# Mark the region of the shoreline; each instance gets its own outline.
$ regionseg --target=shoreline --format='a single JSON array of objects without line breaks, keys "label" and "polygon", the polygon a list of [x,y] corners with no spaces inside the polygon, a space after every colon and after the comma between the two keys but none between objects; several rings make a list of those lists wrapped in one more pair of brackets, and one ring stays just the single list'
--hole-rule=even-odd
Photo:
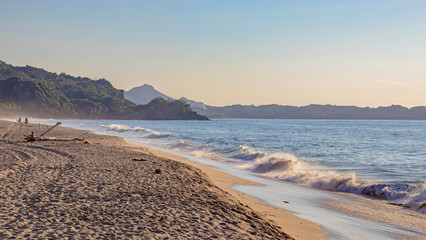
[{"label": "shoreline", "polygon": [[[14,127],[12,122],[0,121],[2,161],[3,166],[0,170],[0,177],[5,183],[1,188],[4,203],[0,215],[0,235],[4,238],[15,236],[26,237],[60,237],[69,236],[79,238],[113,235],[118,236],[145,236],[186,238],[178,233],[182,227],[191,229],[190,236],[221,236],[227,238],[238,236],[245,236],[250,239],[268,238],[275,239],[284,239],[289,237],[284,232],[297,239],[320,239],[326,234],[315,224],[294,216],[288,211],[272,206],[233,190],[231,186],[237,184],[257,184],[213,169],[208,166],[192,162],[181,157],[142,146],[128,143],[124,138],[97,134],[92,132],[65,127],[58,127],[50,134],[59,137],[80,135],[84,132],[87,143],[57,142],[53,141],[39,142],[23,142],[23,134],[29,134],[32,130],[36,134],[44,130],[46,125],[33,124]],[[218,203],[212,202],[211,197],[197,194],[193,196],[201,204],[197,211],[192,205],[184,204],[175,197],[169,199],[167,190],[169,186],[154,180],[160,177],[165,181],[177,177],[193,182],[193,185],[183,185],[178,181],[170,182],[188,191],[199,191],[206,192],[214,198],[222,199]],[[154,201],[148,210],[145,202],[136,202],[142,206],[126,209],[129,204],[133,206],[138,196],[119,194],[120,199],[111,199],[110,194],[116,191],[117,186],[119,190],[124,187],[133,192],[135,188],[154,188],[161,192],[170,204]],[[151,222],[144,214],[135,214],[142,210],[152,212],[151,216],[163,212],[160,218],[161,226],[149,225],[135,229],[138,222]],[[156,165],[163,167],[161,173],[148,178],[134,166],[153,169]],[[121,159],[125,156],[141,156],[149,157],[149,161],[142,164],[134,161],[117,162],[117,158]],[[125,223],[121,218],[115,218],[123,209],[136,212],[130,215],[134,224]],[[134,171],[146,180],[141,186],[140,179],[131,177]],[[172,219],[179,228],[176,231],[167,226]],[[184,217],[174,219],[177,213],[187,216],[196,215],[194,220]],[[153,213],[152,208],[159,204],[164,207]],[[216,211],[217,207],[227,209],[224,213],[233,214],[229,215]],[[192,209],[176,212],[171,211],[182,207]],[[120,180],[110,182],[111,175]],[[35,206],[45,210],[33,212]],[[200,226],[205,229],[202,233],[198,232]],[[105,182],[93,189],[99,181]],[[183,171],[183,176],[178,176],[178,171]],[[32,200],[34,194],[41,197]],[[20,225],[14,225],[19,218]],[[123,172],[119,168],[130,169]],[[123,201],[128,204],[121,207]],[[211,216],[207,221],[205,216]],[[150,161],[156,162],[153,166]]]},{"label": "shoreline", "polygon": [[[327,234],[324,230],[321,229],[319,224],[294,216],[291,211],[268,204],[254,197],[245,194],[233,189],[232,186],[236,185],[257,186],[262,186],[262,184],[248,180],[242,179],[232,175],[223,172],[213,167],[203,164],[191,161],[183,157],[159,150],[153,149],[148,147],[147,150],[155,155],[167,158],[187,164],[195,167],[207,174],[216,186],[231,194],[236,199],[244,204],[249,206],[253,209],[274,222],[283,229],[291,236],[296,239],[324,239]],[[136,146],[143,146],[141,145],[135,145]]]},{"label": "shoreline", "polygon": [[[255,209],[276,222],[280,222],[284,226],[295,226],[294,231],[286,231],[296,236],[308,237],[311,239],[324,239],[348,236],[358,228],[366,227],[362,233],[358,232],[362,237],[351,236],[355,239],[363,239],[363,237],[380,237],[387,236],[393,239],[422,239],[426,236],[424,230],[425,222],[421,220],[423,216],[419,212],[402,208],[388,203],[383,200],[368,197],[345,192],[331,191],[309,188],[309,191],[314,191],[322,193],[315,200],[315,205],[330,210],[331,215],[325,214],[328,210],[320,213],[321,215],[335,218],[326,224],[316,217],[303,219],[293,215],[294,212],[299,213],[299,209],[290,210],[286,209],[282,204],[276,205],[267,199],[260,197],[261,190],[254,195],[252,190],[260,186],[266,186],[276,179],[257,177],[248,179],[246,175],[240,176],[234,175],[228,171],[223,166],[203,161],[198,161],[196,156],[194,159],[188,155],[154,146],[148,148],[156,154],[176,157],[178,161],[182,161],[201,169],[209,175],[219,179],[213,179],[216,185],[229,192],[236,198],[242,202],[247,201],[249,206],[262,205]],[[298,226],[294,224],[298,219],[311,224],[309,232],[297,229]],[[334,221],[335,224],[348,224],[346,231],[340,228],[338,233],[331,225]],[[232,182],[226,181],[221,181],[220,175],[227,175],[236,179]],[[284,215],[289,215],[297,219],[294,221],[287,221]],[[287,187],[289,184],[297,188],[307,187],[290,183],[286,183]],[[356,223],[359,226],[351,228],[349,226]],[[144,145],[138,141],[134,141],[136,145]],[[310,207],[314,206],[308,202],[304,201]],[[269,181],[269,183],[260,180],[259,178]],[[276,211],[282,211],[278,215]],[[265,206],[266,210],[261,207]],[[219,177],[215,176],[217,173]]]},{"label": "shoreline", "polygon": [[263,184],[243,179],[221,171],[217,168],[204,164],[192,161],[182,156],[145,146],[141,144],[130,143],[122,137],[118,137],[123,139],[125,146],[138,149],[139,148],[143,148],[154,155],[187,164],[199,169],[207,175],[213,182],[217,186],[245,205],[260,213],[266,218],[271,220],[292,237],[296,239],[311,240],[325,239],[327,232],[322,229],[319,224],[309,221],[293,215],[291,211],[268,204],[257,198],[248,195],[233,189],[232,186],[238,185],[249,186],[263,186]]},{"label": "shoreline", "polygon": [[[88,130],[92,129],[98,133],[102,134],[125,137],[130,143],[144,146],[185,158],[194,163],[198,163],[239,178],[264,184],[260,187],[249,185],[234,185],[230,188],[269,205],[290,211],[297,217],[319,224],[326,233],[325,238],[350,237],[356,239],[387,236],[391,239],[420,239],[425,233],[421,230],[424,225],[421,220],[423,216],[418,212],[414,212],[392,205],[380,200],[363,201],[362,205],[358,204],[358,199],[353,200],[352,194],[342,192],[326,191],[299,185],[262,177],[222,163],[207,158],[199,157],[155,144],[150,145],[150,141],[146,142],[143,138],[138,138],[130,134],[118,132],[109,133],[104,126],[96,128],[97,124],[86,123],[80,126]],[[103,124],[118,124],[118,126],[147,126],[141,125],[132,125],[127,122],[108,122]],[[71,127],[79,128],[80,124],[69,123]],[[386,218],[380,218],[382,211],[386,211]],[[157,128],[156,131],[162,132],[167,130]],[[359,211],[358,207],[362,207],[365,214]],[[357,232],[357,236],[352,236],[352,232]],[[363,195],[358,198],[364,199]],[[377,216],[372,218],[373,214]]]}]

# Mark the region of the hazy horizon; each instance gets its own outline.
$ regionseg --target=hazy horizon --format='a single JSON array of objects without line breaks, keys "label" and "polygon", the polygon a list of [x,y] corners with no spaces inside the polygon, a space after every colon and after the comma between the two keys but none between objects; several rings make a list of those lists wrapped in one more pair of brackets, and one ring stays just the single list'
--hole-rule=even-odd
[{"label": "hazy horizon", "polygon": [[51,1],[1,1],[0,14],[0,59],[12,65],[28,65],[59,73],[64,72],[71,75],[107,79],[117,88],[127,90],[145,84],[153,85],[158,91],[173,97],[182,97],[216,106],[239,104],[250,105],[275,104],[301,106],[312,104],[350,105],[364,107],[388,106],[394,104],[409,107],[426,105],[426,2],[413,0],[401,1],[269,1],[265,2],[247,1],[218,1],[214,2],[188,1],[119,1],[88,2],[84,1],[63,2]]},{"label": "hazy horizon", "polygon": [[[143,85],[149,85],[159,92],[175,99],[179,99],[183,97],[188,98],[186,99],[198,102],[201,102],[207,105],[212,106],[219,107],[223,107],[233,105],[252,105],[256,106],[267,105],[273,105],[278,103],[253,104],[248,104],[234,103],[223,105],[216,105],[210,104],[207,102],[203,102],[196,99],[192,99],[185,96],[172,96],[161,90],[157,88],[152,84],[147,83],[143,83],[143,84],[131,88],[124,91],[128,91],[134,88],[140,87]],[[375,108],[380,107],[388,107],[392,105],[401,105],[401,106],[410,108],[415,107],[426,107],[426,104],[420,105],[411,106],[407,106],[399,104],[394,104],[375,106],[369,106],[349,105],[343,105],[327,103],[323,104],[313,103],[308,103],[310,104],[299,105],[281,104],[277,104],[280,105],[286,105],[299,107],[311,105],[327,105],[346,106],[367,107]]]}]

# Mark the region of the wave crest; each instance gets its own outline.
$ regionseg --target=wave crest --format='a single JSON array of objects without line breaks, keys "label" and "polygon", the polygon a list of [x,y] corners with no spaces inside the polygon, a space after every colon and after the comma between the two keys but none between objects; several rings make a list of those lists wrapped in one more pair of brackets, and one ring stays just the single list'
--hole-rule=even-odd
[{"label": "wave crest", "polygon": [[239,148],[236,153],[230,156],[232,158],[240,159],[245,160],[251,160],[264,156],[264,153],[259,151],[254,150],[249,147],[245,145],[240,145]]},{"label": "wave crest", "polygon": [[101,125],[101,127],[105,128],[110,131],[121,132],[125,132],[131,130],[132,128],[128,127],[130,126],[115,124],[112,124],[108,125]]},{"label": "wave crest", "polygon": [[144,132],[148,133],[143,137],[148,138],[163,138],[168,137],[173,135],[170,133],[162,133],[145,128],[139,127],[134,127],[132,128],[126,125],[112,124],[108,125],[102,125],[100,126],[107,129],[107,130],[121,133],[129,131],[140,132]]},{"label": "wave crest", "polygon": [[173,135],[170,133],[162,133],[154,131],[150,131],[147,135],[143,136],[146,138],[165,138]]},{"label": "wave crest", "polygon": [[[357,179],[355,173],[343,174],[331,170],[325,171],[317,170],[312,168],[306,163],[300,160],[292,154],[286,153],[282,153],[268,154],[250,149],[245,145],[243,151],[250,154],[245,155],[249,160],[251,156],[253,161],[240,165],[241,168],[245,168],[268,177],[309,186],[325,190],[338,191],[351,193],[373,197],[387,200],[393,203],[425,213],[426,211],[426,188],[424,182],[416,186],[405,184],[381,184],[363,180]],[[242,148],[240,146],[239,153]],[[238,157],[241,155],[233,155]]]},{"label": "wave crest", "polygon": [[144,128],[140,127],[134,127],[132,130],[135,132],[149,132],[152,130]]}]

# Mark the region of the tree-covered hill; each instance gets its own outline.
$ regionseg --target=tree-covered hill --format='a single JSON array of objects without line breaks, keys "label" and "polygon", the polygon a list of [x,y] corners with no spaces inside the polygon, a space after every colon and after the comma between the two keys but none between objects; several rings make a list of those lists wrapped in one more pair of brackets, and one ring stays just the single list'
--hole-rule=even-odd
[{"label": "tree-covered hill", "polygon": [[134,114],[144,119],[152,120],[157,119],[161,119],[170,120],[175,119],[188,120],[192,119],[207,120],[207,118],[202,115],[202,119],[196,112],[192,110],[191,106],[186,102],[182,100],[176,100],[170,99],[166,100],[160,97],[157,97],[149,102],[148,104],[144,105],[138,105],[134,110]]},{"label": "tree-covered hill", "polygon": [[124,98],[124,91],[114,88],[111,83],[104,79],[94,80],[84,77],[74,77],[63,73],[59,74],[49,72],[43,69],[29,66],[21,67],[13,66],[0,60],[0,113],[17,113],[27,114],[35,117],[92,118],[137,119],[196,119],[203,120],[207,118],[198,114],[191,109],[190,106],[181,101],[171,101],[163,100],[162,104],[158,104],[158,100],[145,106],[139,106],[132,102]]}]

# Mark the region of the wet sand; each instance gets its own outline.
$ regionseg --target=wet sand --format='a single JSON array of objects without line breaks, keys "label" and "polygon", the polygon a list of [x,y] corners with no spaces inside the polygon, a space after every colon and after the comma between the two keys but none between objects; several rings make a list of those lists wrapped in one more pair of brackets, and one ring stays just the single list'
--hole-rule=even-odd
[{"label": "wet sand", "polygon": [[73,138],[81,136],[87,141],[58,141],[24,142],[23,135],[33,131],[36,135],[47,129],[45,125],[32,124],[24,126],[0,120],[0,239],[19,238],[128,239],[291,239],[318,239],[324,234],[317,225],[298,218],[286,211],[263,203],[229,188],[232,184],[256,184],[220,172],[203,165],[191,163],[182,158],[143,147],[129,144],[119,137],[99,135],[90,132],[61,127],[55,129],[48,135],[60,138]]},{"label": "wet sand", "polygon": [[312,240],[325,238],[326,232],[322,230],[318,224],[308,221],[292,215],[292,212],[275,206],[268,205],[260,200],[230,188],[234,185],[241,185],[262,186],[259,183],[239,178],[221,171],[210,166],[190,161],[182,157],[165,152],[152,149],[148,150],[156,155],[165,157],[191,165],[200,169],[208,175],[210,179],[212,179],[214,184],[228,192],[236,199],[242,203],[249,206],[256,211],[260,213],[267,218],[271,220],[291,236],[296,239],[307,239]]},{"label": "wet sand", "polygon": [[[405,233],[392,233],[393,237],[399,239],[408,239],[417,240],[426,239],[426,218],[424,214],[419,212],[402,208],[402,207],[393,205],[379,200],[353,194],[335,192],[334,194],[341,196],[343,196],[337,200],[327,201],[322,202],[322,205],[335,209],[343,213],[373,222],[379,222],[393,225],[397,228],[408,231]],[[411,232],[412,235],[405,234]]]}]

